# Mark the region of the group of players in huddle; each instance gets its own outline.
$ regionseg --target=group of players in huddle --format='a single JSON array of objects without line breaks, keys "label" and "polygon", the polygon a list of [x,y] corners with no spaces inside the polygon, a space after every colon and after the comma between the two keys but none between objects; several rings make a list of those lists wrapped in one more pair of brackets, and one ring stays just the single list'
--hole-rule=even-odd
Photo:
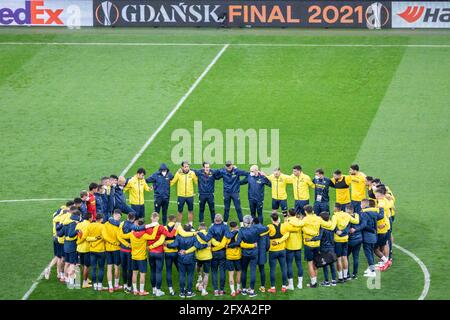
[{"label": "group of players in huddle", "polygon": [[[349,175],[343,175],[339,169],[335,171],[332,178],[325,177],[323,169],[317,169],[313,179],[304,173],[300,165],[294,165],[292,175],[283,174],[278,167],[270,176],[259,170],[256,165],[251,166],[249,172],[239,169],[228,161],[223,169],[212,169],[206,161],[200,170],[192,170],[186,160],[175,174],[164,164],[154,173],[145,179],[146,171],[140,167],[132,178],[113,175],[102,178],[100,184],[91,183],[88,191],[81,191],[80,196],[60,207],[53,215],[53,236],[54,258],[45,271],[45,277],[49,280],[51,268],[56,265],[58,279],[72,289],[75,285],[76,269],[81,268],[82,287],[113,292],[120,290],[137,295],[146,295],[145,282],[148,264],[150,268],[153,295],[159,297],[165,294],[161,289],[164,263],[166,280],[170,295],[176,295],[171,274],[175,266],[179,274],[179,296],[185,298],[194,297],[194,274],[197,270],[198,278],[195,288],[206,297],[210,272],[215,296],[225,295],[226,270],[231,296],[241,295],[257,296],[255,287],[257,268],[260,275],[260,292],[266,292],[265,264],[270,263],[270,293],[277,293],[276,283],[277,265],[279,265],[282,280],[281,291],[294,290],[294,260],[297,268],[297,289],[303,289],[302,249],[307,263],[310,281],[307,287],[330,286],[357,279],[361,245],[368,264],[363,276],[376,277],[376,271],[386,271],[392,265],[392,229],[395,216],[395,198],[389,188],[378,179],[361,173],[357,164],[350,165]],[[215,181],[223,178],[224,216],[216,213],[214,199]],[[263,225],[264,187],[272,189],[272,213],[269,225]],[[150,223],[145,223],[145,191],[154,191],[154,205]],[[240,187],[247,184],[250,215],[243,216],[240,200]],[[193,226],[194,185],[198,185],[199,203],[199,224],[196,231]],[[178,216],[168,214],[170,199],[170,188],[175,185],[177,189]],[[294,208],[288,209],[287,198],[287,186],[292,184],[295,203]],[[329,206],[329,187],[336,188],[336,200],[332,215]],[[229,220],[231,199],[236,210],[239,222]],[[211,225],[204,222],[204,214],[206,203],[210,209]],[[188,207],[188,223],[182,224],[184,205]],[[319,284],[317,280],[318,268],[323,268],[324,280]],[[108,287],[103,289],[105,263]],[[314,190],[314,200],[310,205],[310,188]],[[353,269],[349,270],[349,256],[353,257]],[[119,285],[121,272],[123,285]],[[375,265],[375,255],[380,259]],[[129,192],[129,201],[124,197]],[[249,272],[249,287],[246,279]]]}]

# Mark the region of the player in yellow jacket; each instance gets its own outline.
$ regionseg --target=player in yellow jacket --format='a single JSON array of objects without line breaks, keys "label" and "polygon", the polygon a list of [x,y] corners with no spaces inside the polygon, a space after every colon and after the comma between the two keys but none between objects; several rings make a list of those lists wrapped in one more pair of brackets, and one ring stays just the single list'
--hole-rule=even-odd
[{"label": "player in yellow jacket", "polygon": [[64,283],[68,283],[69,280],[67,271],[69,266],[65,258],[64,249],[64,243],[65,237],[63,234],[59,234],[64,226],[66,220],[70,219],[71,213],[77,209],[73,205],[69,208],[63,209],[61,213],[56,217],[54,221],[55,225],[55,229],[57,233],[58,251],[59,256],[60,254],[60,282]]},{"label": "player in yellow jacket", "polygon": [[390,249],[389,245],[389,241],[391,237],[391,223],[392,211],[394,207],[394,202],[391,197],[387,196],[387,191],[383,184],[376,188],[375,194],[377,201],[377,207],[384,210],[384,218],[377,221],[377,229],[378,233],[377,238],[377,243],[375,247],[375,253],[381,260],[378,266],[378,270],[384,271],[388,269],[392,264],[392,260],[389,260],[389,253]]},{"label": "player in yellow jacket", "polygon": [[89,288],[93,286],[89,284],[88,276],[90,264],[90,243],[86,240],[88,233],[88,228],[92,221],[92,213],[86,212],[83,216],[83,220],[76,226],[76,230],[82,231],[78,234],[77,245],[77,250],[79,258],[80,265],[82,266],[82,270],[83,278],[82,288]]},{"label": "player in yellow jacket", "polygon": [[[293,182],[292,177],[282,173],[280,168],[276,168],[273,173],[267,177],[271,183],[272,193],[272,213],[277,213],[280,206],[284,217],[286,216],[288,207],[287,204],[287,194],[286,190],[287,188],[287,184],[292,184]],[[266,174],[260,173],[264,176]]]},{"label": "player in yellow jacket", "polygon": [[351,176],[343,175],[340,170],[336,170],[333,174],[333,178],[330,178],[331,182],[330,186],[336,189],[336,202],[339,206],[340,210],[345,210],[346,205],[351,203],[350,190],[351,180]]},{"label": "player in yellow jacket", "polygon": [[59,223],[62,215],[68,212],[69,207],[74,205],[74,201],[68,201],[67,203],[59,208],[53,213],[52,222],[52,233],[53,249],[54,253],[53,258],[51,262],[44,272],[44,276],[47,281],[50,277],[51,269],[55,264],[57,271],[57,278],[60,279],[62,278],[64,281],[64,270],[63,272],[64,264],[63,257],[64,253],[63,248],[63,241],[64,237],[62,237],[62,243],[59,242],[59,237],[57,236],[57,232],[56,227]]},{"label": "player in yellow jacket", "polygon": [[138,168],[136,175],[129,179],[124,187],[123,191],[129,193],[129,201],[132,209],[135,211],[136,219],[145,218],[145,204],[144,191],[148,192],[152,190],[148,185],[145,180],[145,176],[146,172],[144,168]]},{"label": "player in yellow jacket", "polygon": [[[153,228],[153,231],[151,235],[147,234],[145,230],[137,232],[133,231],[126,234],[121,234],[121,238],[125,239],[130,240],[132,259],[132,267],[133,271],[132,280],[133,294],[136,295],[144,296],[149,294],[149,292],[145,291],[145,278],[147,271],[147,241],[155,239],[157,234],[158,228]],[[135,225],[139,227],[144,226],[144,219],[140,218],[142,219],[135,220]],[[138,292],[137,282],[138,272],[140,277],[140,283],[139,290]]]},{"label": "player in yellow jacket", "polygon": [[310,195],[309,188],[315,188],[315,184],[312,181],[310,177],[302,172],[302,167],[299,165],[295,165],[293,168],[293,174],[291,175],[292,181],[293,189],[295,204],[295,209],[296,213],[304,214],[304,206],[309,204]]},{"label": "player in yellow jacket", "polygon": [[[105,223],[102,236],[105,241],[106,260],[107,268],[107,273],[108,289],[110,294],[123,288],[119,285],[120,273],[120,242],[118,238],[119,229],[121,217],[121,212],[118,208],[113,211],[113,216]],[[114,287],[113,284],[113,276],[112,271],[114,265]]]},{"label": "player in yellow jacket", "polygon": [[[91,223],[87,228],[86,242],[88,240],[90,247],[89,249],[90,253],[90,261],[92,277],[93,289],[97,291],[102,291],[102,285],[104,273],[105,259],[105,242],[102,236],[104,228],[103,219],[103,214],[99,212],[96,216],[96,221]],[[98,276],[97,273],[97,267],[98,269]]]},{"label": "player in yellow jacket", "polygon": [[289,232],[289,236],[286,242],[286,255],[287,273],[288,283],[287,290],[294,290],[293,271],[293,266],[294,258],[297,267],[298,283],[297,288],[302,290],[303,286],[303,271],[301,255],[302,243],[302,236],[300,224],[301,220],[297,217],[297,213],[295,209],[289,209],[288,217],[284,220],[284,227],[286,232]]},{"label": "player in yellow jacket", "polygon": [[304,247],[304,257],[308,264],[308,270],[311,280],[310,284],[308,284],[308,287],[313,288],[317,288],[317,269],[314,263],[314,257],[319,253],[320,245],[320,227],[329,230],[335,230],[335,224],[331,221],[325,221],[320,217],[315,214],[311,205],[306,205],[304,208],[305,212],[305,216],[301,220],[299,224],[302,228],[303,241]]},{"label": "player in yellow jacket", "polygon": [[350,228],[350,224],[359,224],[359,215],[354,215],[352,205],[346,205],[345,212],[341,210],[339,205],[335,205],[334,212],[332,219],[332,223],[336,225],[336,230],[334,236],[335,247],[335,251],[337,258],[337,263],[338,283],[343,283],[348,280],[348,260],[347,256],[348,252],[348,236]]},{"label": "player in yellow jacket", "polygon": [[194,171],[190,170],[189,164],[186,160],[181,163],[181,168],[177,172],[174,177],[170,182],[170,186],[177,185],[177,190],[178,218],[178,223],[182,221],[184,204],[186,204],[188,208],[188,222],[192,227],[193,223],[193,218],[194,196],[194,184],[198,184],[198,178]]},{"label": "player in yellow jacket", "polygon": [[360,214],[361,210],[361,202],[366,196],[366,175],[362,172],[359,171],[359,164],[351,164],[349,171],[351,179],[351,204],[353,208],[353,212]]},{"label": "player in yellow jacket", "polygon": [[277,260],[279,262],[281,270],[282,278],[282,285],[281,292],[286,292],[287,288],[286,252],[285,247],[285,242],[289,236],[289,232],[286,232],[285,228],[281,222],[279,218],[278,213],[272,213],[271,217],[272,223],[268,225],[269,231],[270,242],[269,255],[270,277],[271,287],[268,291],[270,293],[276,293],[276,279],[275,277]]},{"label": "player in yellow jacket", "polygon": [[[175,239],[176,235],[169,237],[165,237],[164,250],[164,257],[166,268],[166,277],[167,285],[169,289],[169,294],[174,297],[177,293],[174,291],[173,286],[172,275],[173,265],[177,266],[177,261],[178,253],[177,249],[172,249],[167,247],[167,244],[173,243]],[[176,221],[176,215],[168,215],[168,224],[164,227],[169,233],[173,231],[174,228],[176,231],[179,225]]]},{"label": "player in yellow jacket", "polygon": [[[208,244],[207,248],[197,250],[195,253],[197,263],[198,281],[197,279],[196,289],[200,291],[202,296],[208,295],[206,289],[208,285],[209,275],[211,268],[212,255],[211,246],[211,240],[207,242],[203,240],[198,234],[196,237],[198,241],[202,244]],[[206,237],[207,233],[207,229],[206,224],[203,222],[199,224],[198,233],[203,233]]]},{"label": "player in yellow jacket", "polygon": [[[226,268],[228,271],[229,276],[230,294],[233,297],[241,293],[241,278],[242,264],[241,266],[242,253],[240,243],[237,241],[239,229],[238,225],[236,221],[231,221],[229,225],[230,229],[225,235],[224,239],[226,246]],[[234,277],[236,271],[236,281]],[[235,282],[236,284],[236,291],[235,288]]]}]

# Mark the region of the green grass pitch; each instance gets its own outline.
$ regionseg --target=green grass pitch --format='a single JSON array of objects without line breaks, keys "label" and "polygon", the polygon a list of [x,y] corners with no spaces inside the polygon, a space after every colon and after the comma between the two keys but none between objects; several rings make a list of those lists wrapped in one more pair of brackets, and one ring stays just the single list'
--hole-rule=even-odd
[{"label": "green grass pitch", "polygon": [[[22,42],[133,43],[188,43],[231,44],[127,174],[132,175],[138,166],[144,166],[150,172],[166,161],[174,171],[178,164],[171,163],[171,133],[179,127],[193,131],[193,121],[202,121],[204,128],[280,129],[280,166],[288,173],[292,164],[301,163],[307,174],[312,175],[315,168],[323,167],[328,175],[336,167],[346,171],[355,160],[365,173],[382,178],[393,190],[397,198],[397,215],[394,234],[396,243],[419,257],[429,270],[431,278],[427,299],[449,299],[448,248],[450,243],[448,211],[450,207],[449,182],[450,33],[446,31],[267,30],[161,29],[90,29],[76,30],[33,28],[1,28],[0,46],[0,141],[2,177],[0,200],[72,198],[90,182],[112,173],[120,173],[219,51],[222,46],[202,46],[26,45]],[[0,299],[21,299],[51,259],[51,213],[65,201],[50,200],[46,201],[0,202]],[[394,264],[390,270],[382,274],[381,289],[368,290],[365,277],[334,288],[305,289],[277,295],[259,294],[257,299],[418,299],[425,287],[424,274],[413,258],[394,248]],[[122,293],[98,293],[91,290],[70,290],[57,282],[53,271],[51,279],[39,282],[29,299],[137,299]],[[393,45],[389,46],[242,46],[248,44],[316,44]],[[216,202],[222,211],[222,181],[216,185]],[[241,192],[243,206],[248,208],[246,186]],[[265,208],[269,212],[270,194],[267,190]],[[360,269],[366,268],[365,259],[361,252]],[[147,219],[153,203],[147,201]],[[447,46],[438,47],[418,46],[430,44]],[[175,205],[171,203],[170,212],[175,213]],[[163,292],[168,289],[163,277]],[[310,279],[305,271],[304,284]],[[290,194],[289,205],[294,205]]]}]

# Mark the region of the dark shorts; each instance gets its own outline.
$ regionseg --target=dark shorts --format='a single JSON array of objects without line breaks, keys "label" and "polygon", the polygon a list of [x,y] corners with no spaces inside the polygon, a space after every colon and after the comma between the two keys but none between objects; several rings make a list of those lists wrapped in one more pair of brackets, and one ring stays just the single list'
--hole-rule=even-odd
[{"label": "dark shorts", "polygon": [[53,248],[54,256],[58,257],[58,244],[57,240],[53,240]]},{"label": "dark shorts", "polygon": [[58,258],[62,258],[65,257],[64,252],[64,245],[59,243],[57,243],[56,246],[56,255]]},{"label": "dark shorts", "polygon": [[80,265],[86,266],[89,267],[90,265],[90,253],[88,252],[86,253],[78,253],[79,257],[79,261]]},{"label": "dark shorts", "polygon": [[210,272],[211,266],[211,260],[197,260],[197,264],[199,268],[203,267],[203,272],[207,274],[211,273]]},{"label": "dark shorts", "polygon": [[107,265],[120,265],[120,250],[116,250],[118,251],[106,251],[106,257]]},{"label": "dark shorts", "polygon": [[78,262],[78,255],[76,251],[68,253],[66,253],[64,254],[65,260],[66,263],[73,264],[77,264]]},{"label": "dark shorts", "polygon": [[345,211],[346,206],[352,204],[350,203],[346,203],[340,204],[342,203],[336,203],[336,206],[340,209],[338,210]]},{"label": "dark shorts", "polygon": [[178,197],[177,203],[178,205],[178,212],[183,212],[184,205],[187,204],[188,210],[189,211],[193,211],[194,201],[194,197]]},{"label": "dark shorts", "polygon": [[347,256],[348,252],[348,242],[343,243],[341,242],[335,242],[335,252],[337,257]]},{"label": "dark shorts", "polygon": [[147,273],[147,260],[132,260],[132,270],[134,271],[138,271],[141,273]]},{"label": "dark shorts", "polygon": [[309,204],[309,200],[295,200],[295,211],[297,214],[300,213],[304,214],[305,212],[303,208],[304,206]]},{"label": "dark shorts", "polygon": [[272,199],[272,210],[278,210],[281,206],[281,210],[283,211],[287,211],[287,200],[280,200]]},{"label": "dark shorts", "polygon": [[390,235],[388,231],[387,233],[383,234],[378,234],[377,236],[377,240],[376,247],[381,247],[385,245],[386,245]]},{"label": "dark shorts", "polygon": [[329,203],[330,202],[315,202],[314,205],[314,212],[317,216],[318,215],[322,212],[330,212]]},{"label": "dark shorts", "polygon": [[305,260],[309,262],[309,261],[313,261],[315,256],[318,255],[319,251],[319,247],[317,247],[313,248],[305,245],[304,248],[304,256]]},{"label": "dark shorts", "polygon": [[226,269],[229,271],[241,271],[242,269],[241,260],[226,260]]}]

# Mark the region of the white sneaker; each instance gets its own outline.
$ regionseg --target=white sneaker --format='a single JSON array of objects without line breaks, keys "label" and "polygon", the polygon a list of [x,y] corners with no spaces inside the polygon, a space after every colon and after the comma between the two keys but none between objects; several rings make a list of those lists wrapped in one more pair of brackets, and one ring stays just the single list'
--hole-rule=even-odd
[{"label": "white sneaker", "polygon": [[202,296],[204,296],[208,295],[208,293],[204,288],[201,293]]},{"label": "white sneaker", "polygon": [[287,290],[294,290],[294,288],[293,284],[289,284],[287,287]]},{"label": "white sneaker", "polygon": [[298,289],[302,289],[303,287],[303,286],[302,282],[299,282],[297,286]]},{"label": "white sneaker", "polygon": [[46,280],[49,280],[50,276],[50,269],[48,268],[46,268],[44,272],[44,276]]},{"label": "white sneaker", "polygon": [[165,294],[163,291],[159,290],[156,291],[156,296],[159,297],[166,295]]}]

